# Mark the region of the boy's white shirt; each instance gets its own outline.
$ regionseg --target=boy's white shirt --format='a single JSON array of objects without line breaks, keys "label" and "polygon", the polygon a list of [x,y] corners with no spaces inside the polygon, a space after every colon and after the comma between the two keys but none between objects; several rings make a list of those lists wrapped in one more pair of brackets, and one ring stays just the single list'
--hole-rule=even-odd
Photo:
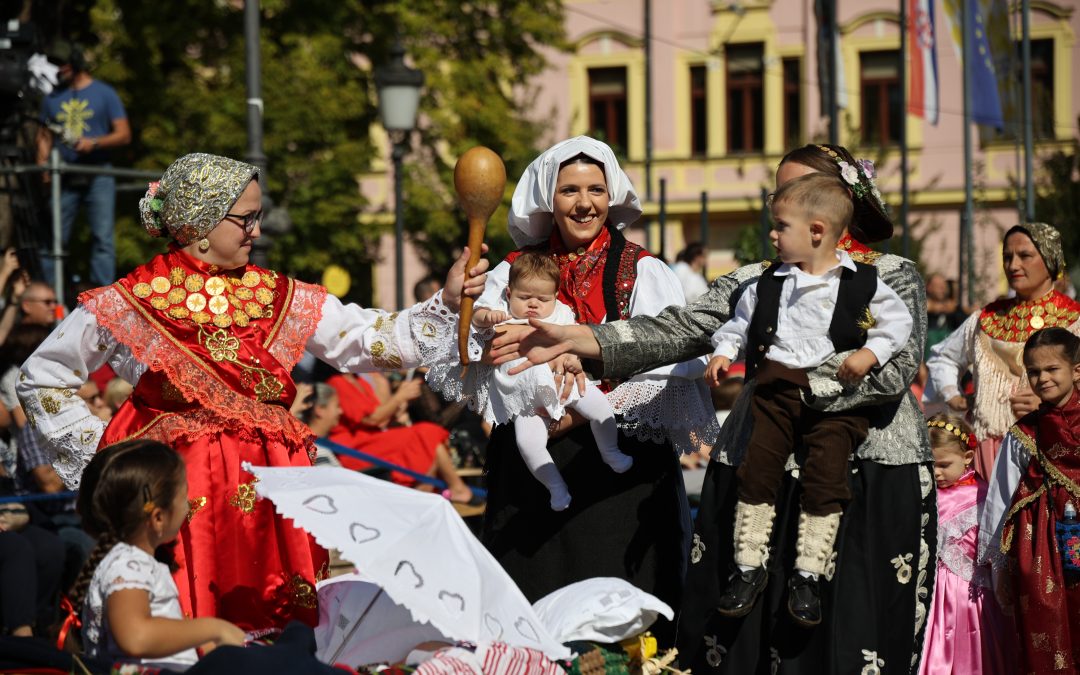
[{"label": "boy's white shirt", "polygon": [[[843,269],[856,270],[855,264],[845,251],[837,250],[837,265],[820,275],[810,275],[792,264],[782,264],[774,274],[783,278],[775,337],[764,358],[792,368],[807,369],[821,365],[836,353],[828,333],[839,291],[840,277]],[[880,367],[903,348],[913,328],[913,320],[907,307],[897,293],[878,277],[876,289],[868,307],[876,324],[868,330],[865,347],[876,355]],[[741,294],[732,318],[712,335],[713,355],[735,360],[745,348],[747,334],[757,302],[757,280]]]}]

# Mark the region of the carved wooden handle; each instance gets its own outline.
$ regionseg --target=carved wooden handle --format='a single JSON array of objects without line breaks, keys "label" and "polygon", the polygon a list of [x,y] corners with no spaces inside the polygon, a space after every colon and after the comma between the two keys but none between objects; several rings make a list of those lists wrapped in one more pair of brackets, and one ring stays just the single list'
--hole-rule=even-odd
[{"label": "carved wooden handle", "polygon": [[[479,261],[487,222],[502,201],[506,180],[505,168],[500,156],[486,147],[479,146],[466,151],[459,159],[454,170],[454,182],[459,201],[467,217],[469,229],[468,243],[470,255],[466,270],[472,269]],[[469,361],[467,348],[474,301],[472,297],[464,297],[461,303],[459,321],[459,353],[462,365],[467,365]]]}]

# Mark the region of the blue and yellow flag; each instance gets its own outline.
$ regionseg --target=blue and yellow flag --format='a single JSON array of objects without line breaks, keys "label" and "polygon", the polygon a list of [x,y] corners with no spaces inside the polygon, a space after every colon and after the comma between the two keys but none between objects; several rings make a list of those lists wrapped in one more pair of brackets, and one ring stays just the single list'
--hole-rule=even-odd
[{"label": "blue and yellow flag", "polygon": [[962,24],[961,11],[961,2],[968,2],[970,22],[968,29],[968,36],[971,43],[972,62],[964,66],[970,68],[972,102],[972,118],[976,123],[991,126],[999,130],[1004,129],[1004,122],[997,78],[994,54],[991,48],[990,29],[983,10],[978,0],[943,0],[953,37],[958,50],[962,53],[961,28]]}]

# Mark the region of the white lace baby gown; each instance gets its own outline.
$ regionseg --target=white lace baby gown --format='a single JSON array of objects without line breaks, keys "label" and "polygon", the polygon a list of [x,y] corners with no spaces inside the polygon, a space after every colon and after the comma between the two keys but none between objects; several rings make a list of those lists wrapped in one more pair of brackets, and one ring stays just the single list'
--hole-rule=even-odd
[{"label": "white lace baby gown", "polygon": [[[483,411],[484,420],[493,424],[505,424],[520,415],[535,415],[537,410],[543,409],[552,420],[561,418],[565,413],[565,407],[580,397],[578,390],[574,387],[567,402],[560,402],[560,393],[555,386],[554,376],[549,365],[536,366],[516,375],[509,375],[508,371],[527,359],[523,358],[494,368],[489,389],[490,403]],[[572,325],[576,322],[572,308],[556,300],[556,305],[552,315],[541,320],[560,325]],[[500,306],[488,307],[493,310],[508,312],[505,292],[500,299]],[[512,319],[505,324],[526,324],[527,320]]]}]

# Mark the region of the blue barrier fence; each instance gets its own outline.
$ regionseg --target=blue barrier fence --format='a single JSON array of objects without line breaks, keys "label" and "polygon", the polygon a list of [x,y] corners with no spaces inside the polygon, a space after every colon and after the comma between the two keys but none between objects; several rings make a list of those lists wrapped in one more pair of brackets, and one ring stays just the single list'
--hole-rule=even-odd
[{"label": "blue barrier fence", "polygon": [[[440,490],[446,489],[447,485],[444,481],[425,474],[419,473],[385,460],[330,441],[325,439],[318,439],[316,444],[338,454],[358,459],[376,466],[405,474],[424,484],[430,485]],[[21,503],[42,501],[65,500],[74,498],[78,493],[66,491],[55,493],[37,493],[6,497],[0,497],[0,503]],[[476,487],[472,487],[472,492],[480,498],[487,498],[486,490]]]}]

